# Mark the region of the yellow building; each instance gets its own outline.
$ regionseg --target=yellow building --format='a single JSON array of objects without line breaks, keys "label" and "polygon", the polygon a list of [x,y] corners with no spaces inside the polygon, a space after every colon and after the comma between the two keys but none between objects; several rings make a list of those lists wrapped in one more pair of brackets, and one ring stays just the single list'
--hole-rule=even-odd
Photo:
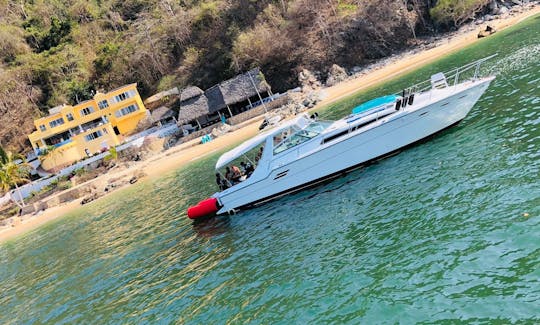
[{"label": "yellow building", "polygon": [[42,161],[43,168],[47,170],[56,169],[73,163],[117,145],[123,141],[123,136],[135,130],[140,120],[146,117],[148,112],[144,105],[136,88],[136,84],[129,84],[104,94],[98,92],[92,100],[85,101],[73,106],[65,105],[56,107],[50,110],[48,116],[35,120],[34,123],[36,130],[28,136],[34,150],[39,153],[53,145],[55,149]]}]

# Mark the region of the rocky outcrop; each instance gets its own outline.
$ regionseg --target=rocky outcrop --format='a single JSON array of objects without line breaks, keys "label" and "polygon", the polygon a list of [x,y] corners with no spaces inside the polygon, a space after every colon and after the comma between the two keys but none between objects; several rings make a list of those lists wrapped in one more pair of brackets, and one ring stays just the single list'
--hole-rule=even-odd
[{"label": "rocky outcrop", "polygon": [[485,29],[480,31],[477,36],[479,38],[481,38],[486,37],[495,33],[496,31],[496,29],[488,25]]},{"label": "rocky outcrop", "polygon": [[212,130],[212,135],[214,138],[217,137],[221,136],[231,131],[231,126],[227,124],[222,124],[224,123],[220,124],[219,125],[219,126],[213,129]]},{"label": "rocky outcrop", "polygon": [[311,91],[320,89],[321,85],[320,81],[318,80],[312,72],[306,69],[303,69],[299,74],[298,76],[298,80],[301,86],[303,92],[309,92]]},{"label": "rocky outcrop", "polygon": [[327,80],[326,81],[326,86],[333,86],[347,79],[348,77],[347,71],[342,67],[336,64],[333,64],[329,71]]}]

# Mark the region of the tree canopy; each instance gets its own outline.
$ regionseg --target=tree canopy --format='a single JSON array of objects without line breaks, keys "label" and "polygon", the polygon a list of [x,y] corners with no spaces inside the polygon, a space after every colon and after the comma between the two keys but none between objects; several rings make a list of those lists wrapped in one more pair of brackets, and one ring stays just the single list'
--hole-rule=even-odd
[{"label": "tree canopy", "polygon": [[[194,85],[204,89],[255,66],[260,66],[269,82],[278,92],[297,85],[296,75],[304,67],[324,73],[335,63],[347,67],[359,65],[403,49],[410,38],[430,30],[429,10],[433,4],[433,0],[214,0],[19,0],[5,0],[0,3],[0,139],[17,151],[28,145],[25,136],[33,130],[32,120],[46,113],[49,108],[65,103],[72,104],[88,99],[96,90],[107,90],[136,81],[143,96],[173,85],[181,87]],[[472,11],[484,0],[459,0],[461,13],[452,23],[459,24]],[[432,12],[441,21],[447,21],[448,12],[454,13],[458,7],[449,7],[454,1],[441,0]]]}]

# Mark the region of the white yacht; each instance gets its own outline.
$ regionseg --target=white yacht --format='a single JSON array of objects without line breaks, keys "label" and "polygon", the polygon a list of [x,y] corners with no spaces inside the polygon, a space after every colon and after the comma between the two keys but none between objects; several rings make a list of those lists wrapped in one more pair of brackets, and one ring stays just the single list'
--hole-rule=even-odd
[{"label": "white yacht", "polygon": [[[494,76],[480,77],[479,71],[481,63],[494,56],[490,56],[446,73],[438,73],[432,76],[430,80],[412,87],[397,95],[386,96],[372,100],[353,109],[352,114],[338,121],[320,121],[306,115],[302,115],[275,128],[260,134],[221,156],[216,165],[217,172],[228,166],[237,164],[239,160],[251,162],[256,168],[240,179],[232,182],[229,177],[222,189],[211,197],[188,209],[188,217],[194,219],[213,214],[233,213],[240,209],[249,208],[317,184],[330,178],[335,177],[369,162],[387,155],[458,123],[466,116],[494,79]],[[222,178],[217,174],[218,181]]]}]

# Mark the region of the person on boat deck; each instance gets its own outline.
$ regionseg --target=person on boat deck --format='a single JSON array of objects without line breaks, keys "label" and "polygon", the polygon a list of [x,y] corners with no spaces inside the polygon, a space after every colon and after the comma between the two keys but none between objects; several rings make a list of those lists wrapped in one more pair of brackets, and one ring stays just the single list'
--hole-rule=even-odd
[{"label": "person on boat deck", "polygon": [[225,176],[226,180],[229,180],[227,181],[232,182],[233,175],[232,171],[228,165],[225,169]]},{"label": "person on boat deck", "polygon": [[227,180],[223,179],[219,173],[216,173],[216,182],[218,186],[220,191],[222,191],[228,188],[229,186]]},{"label": "person on boat deck", "polygon": [[249,163],[241,162],[241,169],[243,174],[248,178],[250,177],[254,170],[254,168],[252,164],[248,162]]},{"label": "person on boat deck", "polygon": [[241,171],[237,166],[233,165],[231,165],[232,175],[232,180],[234,184],[239,183],[241,179],[242,175]]},{"label": "person on boat deck", "polygon": [[240,180],[241,176],[240,169],[237,167],[233,165],[231,167],[227,166],[226,169],[226,171],[225,178],[233,185],[237,184]]},{"label": "person on boat deck", "polygon": [[260,149],[255,158],[255,162],[257,162],[261,159],[264,147],[260,147]]}]

